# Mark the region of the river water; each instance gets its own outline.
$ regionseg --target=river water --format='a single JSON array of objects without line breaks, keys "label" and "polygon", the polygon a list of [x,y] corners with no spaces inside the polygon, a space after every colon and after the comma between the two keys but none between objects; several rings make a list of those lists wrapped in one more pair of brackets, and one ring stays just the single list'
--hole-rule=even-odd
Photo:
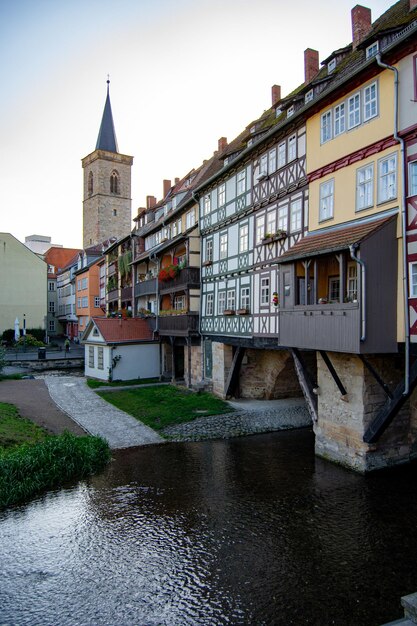
[{"label": "river water", "polygon": [[313,434],[307,429],[219,441],[162,445],[116,452],[108,470],[86,482],[77,483],[0,514],[0,625],[61,626],[99,625],[168,626],[262,625],[375,626],[401,616],[400,596],[417,591],[417,465],[363,477],[314,457]]}]

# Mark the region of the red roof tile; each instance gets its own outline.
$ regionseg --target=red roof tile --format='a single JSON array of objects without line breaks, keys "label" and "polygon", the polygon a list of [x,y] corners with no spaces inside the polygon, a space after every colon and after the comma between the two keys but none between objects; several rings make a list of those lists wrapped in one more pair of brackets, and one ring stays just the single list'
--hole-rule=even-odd
[{"label": "red roof tile", "polygon": [[307,235],[293,246],[279,258],[278,262],[287,262],[298,259],[320,255],[345,249],[354,244],[359,243],[390,221],[396,219],[396,215],[381,219],[330,230],[327,232],[316,234],[312,233]]},{"label": "red roof tile", "polygon": [[[58,270],[66,267],[70,260],[82,250],[78,249],[56,247],[52,247],[47,250],[44,256],[44,261],[48,264],[55,267],[57,271]],[[51,276],[50,272],[48,275]]]},{"label": "red roof tile", "polygon": [[95,317],[92,320],[107,343],[124,343],[145,341],[149,341],[153,340],[153,333],[147,320],[138,318],[117,319],[113,318]]}]

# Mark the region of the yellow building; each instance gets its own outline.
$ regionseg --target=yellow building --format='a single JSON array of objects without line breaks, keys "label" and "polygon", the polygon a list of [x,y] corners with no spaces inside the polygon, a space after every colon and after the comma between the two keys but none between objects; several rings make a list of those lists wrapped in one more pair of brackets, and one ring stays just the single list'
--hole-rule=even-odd
[{"label": "yellow building", "polygon": [[14,328],[16,318],[18,318],[21,329],[25,318],[26,328],[39,328],[44,329],[47,312],[47,264],[28,248],[9,233],[0,233],[0,335],[6,330]]}]

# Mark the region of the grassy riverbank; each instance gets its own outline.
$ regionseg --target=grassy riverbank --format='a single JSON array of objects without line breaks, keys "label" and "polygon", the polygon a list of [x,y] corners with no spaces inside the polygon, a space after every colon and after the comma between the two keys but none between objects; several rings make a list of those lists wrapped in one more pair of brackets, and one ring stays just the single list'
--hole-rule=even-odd
[{"label": "grassy riverbank", "polygon": [[141,379],[136,379],[124,381],[109,381],[111,382],[97,380],[93,379],[87,379],[87,384],[90,388],[95,389],[102,387],[109,387],[132,386],[147,384],[158,383],[160,379],[156,378],[145,378]]},{"label": "grassy riverbank", "polygon": [[177,424],[191,421],[197,417],[229,413],[233,411],[229,404],[207,392],[197,393],[189,390],[168,385],[164,385],[100,394],[102,398],[154,429],[159,431],[172,424]]},{"label": "grassy riverbank", "polygon": [[41,492],[58,487],[69,481],[86,477],[103,469],[110,459],[110,452],[107,442],[98,437],[85,436],[80,437],[67,433],[57,436],[47,434],[45,430],[30,421],[20,417],[15,407],[10,404],[0,403],[0,509],[26,500]]}]

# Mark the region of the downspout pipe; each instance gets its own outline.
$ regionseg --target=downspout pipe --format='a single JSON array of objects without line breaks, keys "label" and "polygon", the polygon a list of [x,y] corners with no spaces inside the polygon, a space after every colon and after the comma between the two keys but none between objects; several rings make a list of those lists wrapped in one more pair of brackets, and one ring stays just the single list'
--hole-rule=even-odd
[{"label": "downspout pipe", "polygon": [[382,62],[380,52],[376,56],[377,64],[382,68],[390,70],[394,73],[394,131],[393,136],[400,145],[400,163],[402,178],[401,210],[402,240],[403,287],[404,303],[405,362],[404,389],[403,395],[408,395],[409,391],[410,373],[410,331],[409,308],[409,293],[407,275],[407,245],[406,238],[407,226],[406,203],[406,172],[405,143],[403,139],[398,133],[399,90],[399,73],[397,68],[389,65]]},{"label": "downspout pipe", "polygon": [[364,261],[357,256],[356,251],[358,248],[358,244],[351,244],[349,248],[351,258],[358,263],[361,267],[361,284],[360,297],[361,319],[361,334],[360,341],[364,342],[366,338],[366,267]]}]

